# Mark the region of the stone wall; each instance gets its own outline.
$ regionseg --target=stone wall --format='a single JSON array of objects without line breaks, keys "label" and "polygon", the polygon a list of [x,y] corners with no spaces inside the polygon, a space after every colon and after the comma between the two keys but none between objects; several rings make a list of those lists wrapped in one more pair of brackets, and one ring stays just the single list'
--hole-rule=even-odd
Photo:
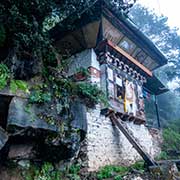
[{"label": "stone wall", "polygon": [[[126,138],[111,122],[110,119],[100,114],[100,106],[97,106],[96,109],[89,109],[87,113],[87,124],[88,126],[86,142],[86,147],[85,149],[86,151],[88,171],[94,171],[105,165],[129,165],[141,159],[139,155]],[[139,142],[149,154],[153,157],[157,156],[160,152],[160,144],[158,140],[160,139],[160,133],[156,130],[156,135],[153,139],[153,137],[148,129],[148,128],[143,125],[136,125],[131,122],[125,122],[128,128],[139,141]]]}]

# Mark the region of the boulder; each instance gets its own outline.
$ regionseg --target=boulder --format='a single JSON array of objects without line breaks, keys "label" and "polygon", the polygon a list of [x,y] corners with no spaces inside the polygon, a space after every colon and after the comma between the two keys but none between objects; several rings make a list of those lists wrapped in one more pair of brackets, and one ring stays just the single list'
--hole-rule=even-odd
[{"label": "boulder", "polygon": [[45,111],[43,106],[39,107],[36,105],[34,105],[28,106],[28,99],[26,99],[18,97],[14,97],[11,102],[9,107],[8,118],[7,124],[8,128],[12,126],[15,126],[23,128],[30,128],[47,130],[56,132],[59,129],[54,125],[52,125],[48,123],[43,119],[39,118],[38,114],[43,113],[41,112]]}]

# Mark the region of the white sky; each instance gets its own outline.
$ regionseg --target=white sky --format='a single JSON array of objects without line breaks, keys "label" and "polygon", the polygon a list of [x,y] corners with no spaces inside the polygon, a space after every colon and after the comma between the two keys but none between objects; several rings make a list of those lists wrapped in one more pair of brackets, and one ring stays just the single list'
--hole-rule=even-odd
[{"label": "white sky", "polygon": [[137,0],[137,3],[139,3],[146,7],[151,8],[149,9],[154,9],[158,14],[162,14],[168,17],[168,24],[172,27],[176,27],[180,28],[180,0]]}]

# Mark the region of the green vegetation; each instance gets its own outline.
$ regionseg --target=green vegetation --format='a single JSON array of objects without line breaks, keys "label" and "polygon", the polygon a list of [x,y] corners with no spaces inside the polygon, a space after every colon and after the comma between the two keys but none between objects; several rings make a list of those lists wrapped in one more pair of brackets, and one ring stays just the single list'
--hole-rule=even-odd
[{"label": "green vegetation", "polygon": [[45,84],[40,84],[36,86],[34,86],[31,90],[31,92],[29,98],[29,102],[32,103],[43,103],[50,102],[51,100],[51,93],[49,92],[48,91],[47,85]]},{"label": "green vegetation", "polygon": [[179,159],[180,157],[180,148],[179,150],[180,144],[180,120],[176,120],[171,123],[167,124],[167,125],[163,130],[163,139],[162,150],[161,154],[156,158],[159,160],[174,159]]},{"label": "green vegetation", "polygon": [[[71,165],[69,168],[64,168],[63,170],[59,170],[55,168],[52,164],[48,163],[45,163],[40,167],[33,165],[32,164],[31,168],[24,173],[25,180],[64,180],[62,179],[71,180],[80,180],[81,178],[80,174],[81,166],[78,164]],[[143,172],[144,170],[144,165],[142,161],[136,163],[131,166],[127,167],[121,166],[114,166],[112,165],[106,166],[100,169],[97,173],[93,173],[94,180],[95,179],[102,180],[104,179],[111,178],[115,180],[122,180],[123,176],[127,175],[128,173],[134,169],[139,170],[137,171]],[[87,173],[86,177],[89,177],[90,173],[89,176]]]},{"label": "green vegetation", "polygon": [[139,161],[130,166],[131,169],[135,169],[141,172],[144,172],[145,168],[144,161]]},{"label": "green vegetation", "polygon": [[134,169],[135,169],[140,172],[144,172],[144,162],[142,161],[140,161],[128,167],[120,166],[115,166],[111,165],[103,167],[98,173],[97,171],[97,178],[100,180],[102,180],[108,178],[114,178],[116,180],[121,180],[123,176],[124,176],[130,171]]},{"label": "green vegetation", "polygon": [[164,129],[163,132],[163,137],[164,141],[163,145],[162,149],[163,147],[163,150],[170,150],[179,151],[180,143],[180,134],[172,129]]},{"label": "green vegetation", "polygon": [[63,170],[59,170],[54,167],[51,163],[47,163],[47,162],[40,167],[33,165],[31,165],[31,168],[25,172],[24,171],[23,175],[25,179],[26,180],[61,180],[65,179],[70,180],[80,180],[79,172],[80,170],[80,165],[73,165],[68,168]]},{"label": "green vegetation", "polygon": [[29,93],[29,88],[28,84],[24,81],[20,80],[11,80],[10,83],[10,90],[14,93],[16,93],[17,90],[20,90],[26,92],[24,93]]},{"label": "green vegetation", "polygon": [[168,158],[167,152],[166,152],[162,150],[158,157],[156,157],[156,160],[167,160]]},{"label": "green vegetation", "polygon": [[77,69],[77,74],[80,74],[85,77],[89,77],[90,75],[89,70],[85,68],[81,67]]},{"label": "green vegetation", "polygon": [[26,173],[24,173],[24,176],[25,180],[61,180],[62,175],[60,171],[55,170],[55,169],[52,164],[48,163],[44,163],[44,164],[41,168],[35,167],[37,166],[32,166],[30,170]]},{"label": "green vegetation", "polygon": [[8,68],[5,64],[1,63],[0,66],[0,91],[1,89],[2,91],[3,87],[4,89],[7,84],[7,82],[10,77],[10,72]]},{"label": "green vegetation", "polygon": [[100,180],[107,178],[118,177],[120,178],[124,175],[129,171],[129,168],[128,167],[114,166],[106,166],[102,168],[97,174],[97,178]]},{"label": "green vegetation", "polygon": [[24,81],[20,80],[16,80],[12,79],[11,74],[10,76],[10,71],[9,69],[5,64],[1,63],[0,66],[0,90],[4,89],[8,84],[10,81],[10,88],[11,92],[16,93],[17,90],[19,90],[23,91],[27,93],[29,93],[29,89],[28,84]]},{"label": "green vegetation", "polygon": [[77,93],[81,96],[83,96],[83,98],[88,99],[89,102],[93,104],[96,104],[101,102],[102,103],[107,106],[108,104],[107,98],[106,97],[104,93],[99,89],[97,85],[93,85],[85,82],[80,82],[79,84],[78,82],[77,89]]}]

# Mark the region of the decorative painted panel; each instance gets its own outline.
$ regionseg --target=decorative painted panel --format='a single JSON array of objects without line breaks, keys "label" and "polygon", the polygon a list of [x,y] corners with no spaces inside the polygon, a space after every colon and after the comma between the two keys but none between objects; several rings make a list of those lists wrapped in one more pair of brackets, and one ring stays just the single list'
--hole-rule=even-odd
[{"label": "decorative painted panel", "polygon": [[135,84],[131,81],[126,80],[125,85],[125,112],[127,112],[129,114],[136,116],[137,106],[136,101],[137,103],[136,99],[137,101],[136,92],[136,88]]},{"label": "decorative painted panel", "polygon": [[104,17],[102,20],[103,24],[104,38],[110,40],[115,44],[116,44],[122,39],[124,35],[116,28],[106,19]]}]

